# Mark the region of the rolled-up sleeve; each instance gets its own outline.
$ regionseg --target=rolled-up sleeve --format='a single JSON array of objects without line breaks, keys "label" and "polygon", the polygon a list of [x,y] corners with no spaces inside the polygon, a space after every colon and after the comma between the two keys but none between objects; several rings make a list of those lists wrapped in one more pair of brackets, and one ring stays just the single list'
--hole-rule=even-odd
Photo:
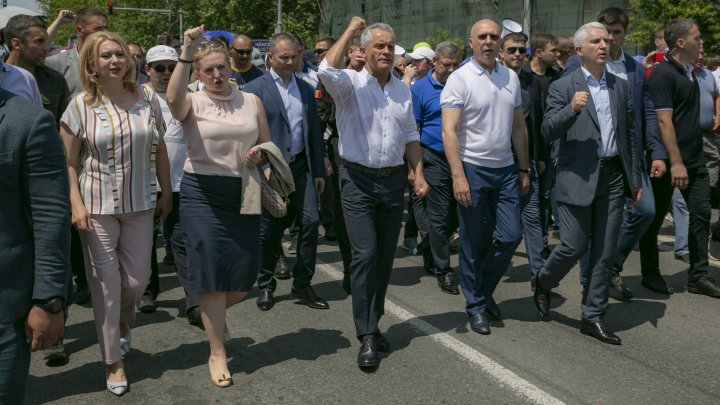
[{"label": "rolled-up sleeve", "polygon": [[318,68],[318,76],[328,92],[333,98],[336,103],[342,102],[352,94],[353,86],[353,81],[350,72],[355,73],[355,71],[344,69],[337,69],[329,65],[327,61],[323,60]]}]

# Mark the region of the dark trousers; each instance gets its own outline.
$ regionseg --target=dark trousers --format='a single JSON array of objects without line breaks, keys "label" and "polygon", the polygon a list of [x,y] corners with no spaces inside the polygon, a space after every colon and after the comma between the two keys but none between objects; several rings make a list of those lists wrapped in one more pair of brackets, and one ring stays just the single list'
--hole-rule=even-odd
[{"label": "dark trousers", "polygon": [[384,303],[393,265],[394,255],[401,227],[404,204],[404,192],[407,182],[407,172],[404,165],[387,176],[370,174],[345,164],[340,171],[343,211],[352,249],[351,276],[353,315],[358,338],[367,335],[380,333],[378,323],[384,312]]},{"label": "dark trousers", "polygon": [[83,252],[78,231],[74,226],[71,226],[71,265],[72,273],[75,277],[75,284],[79,287],[87,287],[87,283],[85,269]]},{"label": "dark trousers", "polygon": [[[686,203],[690,214],[688,241],[690,258],[689,281],[696,281],[708,274],[708,247],[710,215],[710,188],[707,168],[703,166],[693,169],[688,169],[688,186],[681,192]],[[641,269],[643,277],[660,277],[659,256],[657,244],[657,237],[670,203],[674,189],[671,184],[671,178],[669,170],[663,177],[651,179],[652,187],[656,205],[656,214],[653,221],[640,241],[641,263]]]},{"label": "dark trousers", "polygon": [[25,331],[25,317],[12,324],[6,325],[0,325],[0,404],[4,405],[17,404],[21,404],[24,402],[26,386],[30,363],[30,347],[26,340]]},{"label": "dark trousers", "polygon": [[[544,224],[541,203],[541,196],[539,178],[535,161],[531,161],[530,170],[530,188],[527,195],[520,198],[520,204],[522,220],[523,235],[526,251],[528,258],[531,277],[535,278],[544,265],[545,261],[542,255],[542,251],[544,247],[543,230]],[[545,233],[547,233],[547,228],[545,225]]]},{"label": "dark trousers", "polygon": [[426,239],[432,254],[434,267],[440,272],[452,271],[450,263],[449,238],[457,227],[457,217],[456,204],[453,194],[451,172],[445,156],[423,147],[422,153],[423,159],[423,174],[430,188],[425,198],[418,198],[414,195],[413,204],[417,225],[424,243]]},{"label": "dark trousers", "polygon": [[331,182],[333,181],[333,177],[336,171],[336,165],[333,164],[331,157],[333,153],[332,149],[333,147],[330,139],[324,141],[326,152],[325,154],[331,162],[334,171],[333,175],[325,177],[326,186],[323,192],[320,196],[320,222],[326,233],[334,228],[334,217],[335,211],[334,207],[336,200],[335,191],[333,187],[330,187]]},{"label": "dark trousers", "polygon": [[283,218],[274,218],[264,210],[261,217],[260,240],[262,251],[262,264],[259,271],[257,283],[260,289],[274,291],[276,287],[277,282],[273,275],[278,256],[276,247],[280,242],[283,230],[294,220],[298,228],[297,259],[292,271],[294,289],[301,289],[309,286],[315,271],[319,223],[318,198],[305,156],[301,155],[289,164],[295,183],[295,191],[289,197],[288,214]]},{"label": "dark trousers", "polygon": [[466,312],[471,316],[485,312],[487,298],[491,297],[497,285],[510,264],[513,255],[522,238],[520,218],[517,166],[513,164],[503,168],[487,168],[463,162],[464,169],[470,188],[471,206],[467,207],[457,204],[460,236],[459,271],[461,288],[466,300]]},{"label": "dark trousers", "polygon": [[334,211],[333,214],[333,226],[335,230],[338,241],[338,247],[342,258],[344,275],[350,276],[350,266],[352,259],[351,247],[343,212],[341,199],[340,180],[340,172],[342,165],[342,160],[339,155],[338,150],[338,138],[334,137],[329,140],[330,148],[328,151],[328,156],[331,162],[333,169],[333,173],[330,177],[331,181],[328,186],[326,183],[326,189],[332,189],[331,193],[333,197],[332,207]]},{"label": "dark trousers", "polygon": [[614,259],[617,252],[617,244],[623,219],[624,193],[624,180],[619,159],[613,163],[601,166],[594,201],[588,206],[580,206],[558,202],[558,207],[561,243],[553,249],[537,279],[540,286],[546,290],[555,288],[585,252],[591,242],[590,265],[591,270],[588,276],[587,287],[583,295],[581,307],[582,317],[591,322],[597,322],[601,320],[608,306],[609,284],[612,275]]}]

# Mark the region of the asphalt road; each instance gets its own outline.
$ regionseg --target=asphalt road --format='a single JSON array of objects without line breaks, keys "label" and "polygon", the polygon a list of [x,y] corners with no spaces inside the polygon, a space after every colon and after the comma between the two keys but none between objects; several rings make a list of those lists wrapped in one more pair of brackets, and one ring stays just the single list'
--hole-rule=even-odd
[{"label": "asphalt road", "polygon": [[[605,404],[716,404],[720,401],[720,300],[686,293],[686,264],[674,259],[669,236],[662,237],[661,270],[677,293],[668,298],[640,287],[639,253],[632,253],[625,267],[624,280],[637,296],[631,303],[611,302],[605,324],[622,338],[623,346],[608,346],[579,333],[580,297],[577,268],[570,273],[556,291],[550,321],[541,320],[532,302],[527,261],[522,243],[495,295],[505,321],[493,324],[492,334],[484,337],[469,330],[462,297],[441,293],[434,278],[422,270],[422,259],[397,248],[385,316],[380,324],[393,349],[381,355],[381,365],[373,372],[362,372],[354,363],[359,344],[354,335],[350,299],[341,288],[341,263],[335,245],[321,242],[318,268],[314,279],[315,291],[329,302],[330,310],[315,310],[298,304],[289,296],[291,281],[279,281],[277,295],[279,301],[270,312],[260,312],[255,305],[256,291],[228,312],[229,330],[233,338],[227,346],[235,385],[222,390],[211,385],[206,365],[209,352],[203,331],[188,325],[183,312],[183,293],[172,267],[161,265],[161,291],[157,313],[139,314],[133,333],[132,352],[124,359],[131,390],[119,399],[105,390],[105,378],[90,307],[71,306],[65,342],[71,360],[65,366],[47,367],[40,353],[34,353],[29,377],[27,404],[202,404],[219,403],[288,404],[365,403],[422,404],[463,403],[500,404],[532,403]],[[720,281],[720,272],[715,261],[711,275]]]}]

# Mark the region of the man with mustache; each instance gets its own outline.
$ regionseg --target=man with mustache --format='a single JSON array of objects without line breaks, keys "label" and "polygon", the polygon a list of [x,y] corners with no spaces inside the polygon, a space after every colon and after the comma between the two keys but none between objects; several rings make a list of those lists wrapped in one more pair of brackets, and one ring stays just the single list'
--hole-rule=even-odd
[{"label": "man with mustache", "polygon": [[607,309],[612,266],[623,219],[623,207],[625,198],[637,201],[640,197],[640,150],[635,137],[634,112],[627,82],[606,71],[609,47],[609,34],[602,23],[594,22],[583,25],[574,35],[575,46],[581,61],[581,68],[551,84],[542,128],[546,138],[550,140],[560,139],[556,179],[556,194],[560,224],[561,243],[552,252],[538,276],[534,297],[535,304],[542,317],[549,317],[551,289],[556,287],[587,249],[590,241],[592,251],[587,285],[583,292],[581,333],[590,335],[604,343],[619,345],[622,340],[604,327],[603,318]]}]

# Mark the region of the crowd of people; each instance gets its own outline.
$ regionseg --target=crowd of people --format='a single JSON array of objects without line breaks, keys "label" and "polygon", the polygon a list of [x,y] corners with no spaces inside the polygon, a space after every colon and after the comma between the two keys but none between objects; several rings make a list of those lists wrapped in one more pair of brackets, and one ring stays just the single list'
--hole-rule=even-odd
[{"label": "crowd of people", "polygon": [[[310,308],[328,310],[330,305],[312,289],[321,225],[326,241],[337,241],[343,268],[342,288],[351,295],[360,369],[377,367],[380,352],[392,349],[380,327],[394,257],[407,208],[403,247],[422,256],[424,269],[435,276],[441,292],[464,296],[471,331],[490,335],[491,321],[503,319],[500,306],[492,297],[523,238],[534,304],[541,317],[550,317],[552,291],[579,261],[582,290],[580,331],[606,344],[622,344],[604,322],[609,297],[628,302],[634,295],[621,279],[623,264],[639,243],[643,288],[668,296],[674,289],[662,278],[657,235],[670,208],[677,233],[675,257],[689,264],[687,291],[720,299],[720,288],[709,275],[709,241],[720,240],[720,221],[711,227],[711,193],[717,193],[720,174],[720,60],[706,68],[699,25],[685,17],[668,21],[656,36],[656,51],[636,59],[623,52],[630,19],[623,10],[609,7],[570,36],[503,32],[496,22],[481,18],[470,29],[468,58],[454,42],[417,43],[409,53],[396,44],[393,27],[354,17],[340,38],[318,38],[311,53],[293,33],[273,34],[264,60],[247,35],[206,38],[203,25],[188,29],[181,40],[164,34],[150,50],[108,31],[108,20],[101,10],[88,6],[73,13],[64,9],[49,28],[39,17],[20,15],[9,19],[3,35],[9,54],[0,68],[0,164],[5,170],[0,215],[0,403],[23,403],[31,351],[43,350],[49,360],[67,360],[62,340],[70,304],[91,302],[108,392],[122,396],[129,388],[123,358],[131,349],[136,312],[155,312],[159,286],[156,242],[163,241],[166,265],[174,265],[184,291],[186,321],[205,330],[209,347],[208,370],[213,385],[226,388],[233,383],[224,346],[230,337],[225,312],[258,285],[257,309],[269,312],[275,305],[276,279],[292,279],[291,296]],[[66,50],[47,57],[50,43],[60,25],[74,22],[77,42]],[[296,260],[290,269],[281,240],[288,230]],[[560,243],[551,249],[548,240],[552,231],[559,232]],[[450,266],[452,249],[459,250],[459,268]]]}]

